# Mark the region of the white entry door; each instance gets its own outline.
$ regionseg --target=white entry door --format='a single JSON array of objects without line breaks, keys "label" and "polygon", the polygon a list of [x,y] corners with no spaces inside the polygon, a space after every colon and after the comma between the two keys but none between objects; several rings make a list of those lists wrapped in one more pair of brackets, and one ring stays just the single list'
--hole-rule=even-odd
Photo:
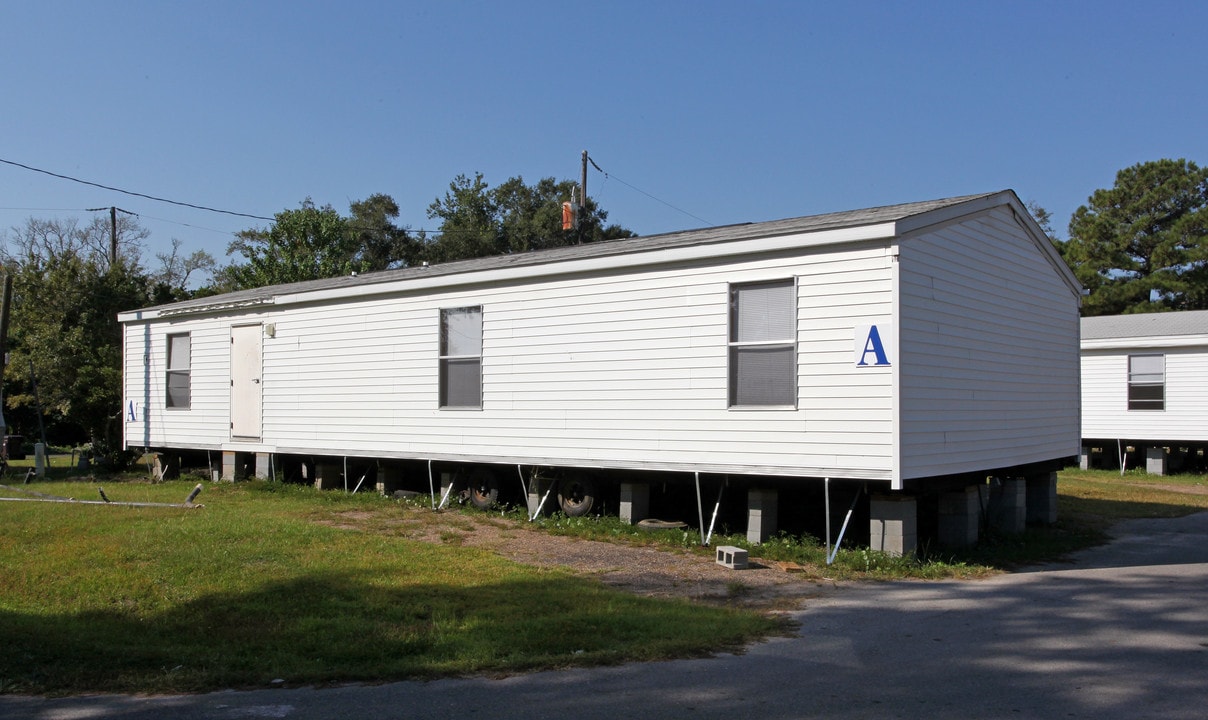
[{"label": "white entry door", "polygon": [[232,326],[231,334],[231,436],[239,438],[261,439],[261,415],[262,393],[261,375],[262,369],[262,325]]}]

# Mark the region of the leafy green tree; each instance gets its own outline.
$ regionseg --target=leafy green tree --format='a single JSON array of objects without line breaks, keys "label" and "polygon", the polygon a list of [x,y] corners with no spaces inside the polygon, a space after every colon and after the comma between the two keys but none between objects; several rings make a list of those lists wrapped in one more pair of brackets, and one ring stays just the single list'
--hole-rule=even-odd
[{"label": "leafy green tree", "polygon": [[215,284],[205,290],[205,294],[348,275],[352,273],[394,268],[414,263],[419,251],[419,244],[407,231],[393,223],[400,213],[397,203],[388,195],[376,194],[364,200],[351,203],[351,215],[345,218],[330,205],[319,207],[308,197],[298,208],[277,213],[270,228],[240,231],[228,248],[228,255],[242,255],[243,262],[235,262],[215,273]]},{"label": "leafy green tree", "polygon": [[348,227],[353,236],[353,244],[357,249],[358,259],[367,271],[383,270],[412,265],[416,261],[419,251],[418,241],[404,228],[397,226],[394,221],[399,217],[400,208],[391,196],[383,194],[374,194],[364,200],[351,203]]},{"label": "leafy green tree", "polygon": [[635,236],[633,232],[616,225],[606,225],[607,214],[589,197],[580,209],[578,227],[570,230],[562,229],[562,203],[570,200],[577,183],[546,178],[529,187],[520,177],[513,177],[492,189],[485,181],[481,173],[476,173],[473,179],[458,174],[443,197],[437,199],[429,206],[428,217],[441,220],[438,236],[424,245],[424,259],[437,262],[535,250]]},{"label": "leafy green tree", "polygon": [[[109,255],[110,223],[81,227],[76,221],[32,220],[6,237],[4,268],[13,278],[14,291],[9,333],[9,362],[5,369],[5,418],[12,426],[28,436],[34,434],[40,404],[49,438],[69,442],[88,439],[99,453],[109,454],[118,447],[121,389],[121,333],[116,313],[149,305],[148,280],[131,250],[147,233],[131,219],[119,228],[118,263],[111,263]],[[30,377],[37,381],[37,399]]]},{"label": "leafy green tree", "polygon": [[1069,239],[1060,250],[1084,286],[1091,290],[1083,305],[1083,315],[1096,315],[1208,308],[1208,171],[1185,159],[1144,162],[1119,171],[1113,188],[1096,190],[1074,214],[1069,224]]},{"label": "leafy green tree", "polygon": [[228,285],[227,289],[244,289],[345,275],[366,269],[357,258],[354,236],[348,229],[348,222],[330,204],[319,208],[308,197],[297,210],[285,210],[276,214],[272,225],[266,229],[252,229],[239,232],[226,253],[243,255],[245,262],[228,266],[222,270],[220,281]]}]

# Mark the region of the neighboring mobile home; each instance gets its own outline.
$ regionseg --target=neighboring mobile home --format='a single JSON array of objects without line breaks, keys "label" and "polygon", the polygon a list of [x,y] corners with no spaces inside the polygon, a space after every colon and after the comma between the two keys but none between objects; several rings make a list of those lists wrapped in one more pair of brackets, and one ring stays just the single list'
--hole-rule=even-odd
[{"label": "neighboring mobile home", "polygon": [[433,462],[447,480],[464,468],[473,498],[490,501],[499,482],[522,467],[562,469],[561,508],[571,514],[589,507],[600,477],[620,481],[620,513],[634,521],[647,514],[650,486],[695,477],[699,505],[701,475],[747,489],[749,536],[758,542],[777,526],[777,490],[803,486],[868,490],[869,541],[892,552],[913,551],[920,504],[938,505],[942,539],[960,544],[975,536],[988,475],[1004,490],[1012,525],[1022,527],[1025,492],[1032,519],[1051,521],[1055,512],[1055,471],[1079,450],[1078,312],[1081,288],[1013,191],[767,222],[727,226],[254,289],[124,313],[125,446],[165,451],[200,451],[222,457],[223,476],[231,477],[246,458],[260,475],[307,457],[332,474],[348,462],[374,461],[384,485],[411,481],[426,489]]},{"label": "neighboring mobile home", "polygon": [[1208,310],[1082,318],[1082,466],[1101,465],[1125,468],[1139,464],[1144,457],[1148,471],[1160,474],[1185,468],[1203,471],[1208,443]]}]

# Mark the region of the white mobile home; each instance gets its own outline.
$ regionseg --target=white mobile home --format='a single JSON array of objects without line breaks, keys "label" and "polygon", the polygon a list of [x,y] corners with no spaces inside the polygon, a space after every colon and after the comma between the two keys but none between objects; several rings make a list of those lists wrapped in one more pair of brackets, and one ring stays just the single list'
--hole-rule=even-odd
[{"label": "white mobile home", "polygon": [[[1142,456],[1150,472],[1164,473],[1169,465],[1202,467],[1208,445],[1208,310],[1083,318],[1081,322],[1083,465],[1098,464],[1130,466],[1139,463]],[[1132,446],[1138,456],[1130,461],[1126,452]]]},{"label": "white mobile home", "polygon": [[[968,498],[968,487],[988,476],[1039,479],[1036,503],[1052,502],[1055,468],[1078,453],[1078,283],[1012,191],[776,221],[728,226],[255,289],[124,313],[125,441],[127,447],[221,453],[228,476],[240,457],[253,457],[260,472],[291,457],[374,459],[382,469],[419,460],[480,469],[480,479],[515,472],[516,466],[721,476],[748,487],[756,536],[775,526],[775,487],[834,481],[871,490],[870,533],[890,545],[913,546],[916,497],[944,488]],[[623,510],[636,520],[644,508],[642,480],[626,481]],[[563,509],[581,510],[568,492]]]}]

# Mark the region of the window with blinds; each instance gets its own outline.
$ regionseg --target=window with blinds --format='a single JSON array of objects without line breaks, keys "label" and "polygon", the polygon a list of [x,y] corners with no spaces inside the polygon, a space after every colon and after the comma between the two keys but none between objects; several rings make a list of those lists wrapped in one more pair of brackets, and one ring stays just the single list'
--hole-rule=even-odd
[{"label": "window with blinds", "polygon": [[481,370],[482,356],[482,307],[477,307],[441,309],[440,348],[440,374],[439,403],[442,408],[469,408],[480,409],[482,404]]},{"label": "window with blinds", "polygon": [[791,280],[732,285],[730,289],[729,386],[729,406],[734,407],[797,406],[796,333],[797,320],[795,282]]},{"label": "window with blinds", "polygon": [[1148,354],[1146,355],[1130,355],[1128,359],[1128,410],[1164,410],[1165,362],[1164,354]]},{"label": "window with blinds", "polygon": [[190,408],[190,385],[191,340],[190,333],[167,335],[167,361],[165,387],[166,407],[186,409]]}]

